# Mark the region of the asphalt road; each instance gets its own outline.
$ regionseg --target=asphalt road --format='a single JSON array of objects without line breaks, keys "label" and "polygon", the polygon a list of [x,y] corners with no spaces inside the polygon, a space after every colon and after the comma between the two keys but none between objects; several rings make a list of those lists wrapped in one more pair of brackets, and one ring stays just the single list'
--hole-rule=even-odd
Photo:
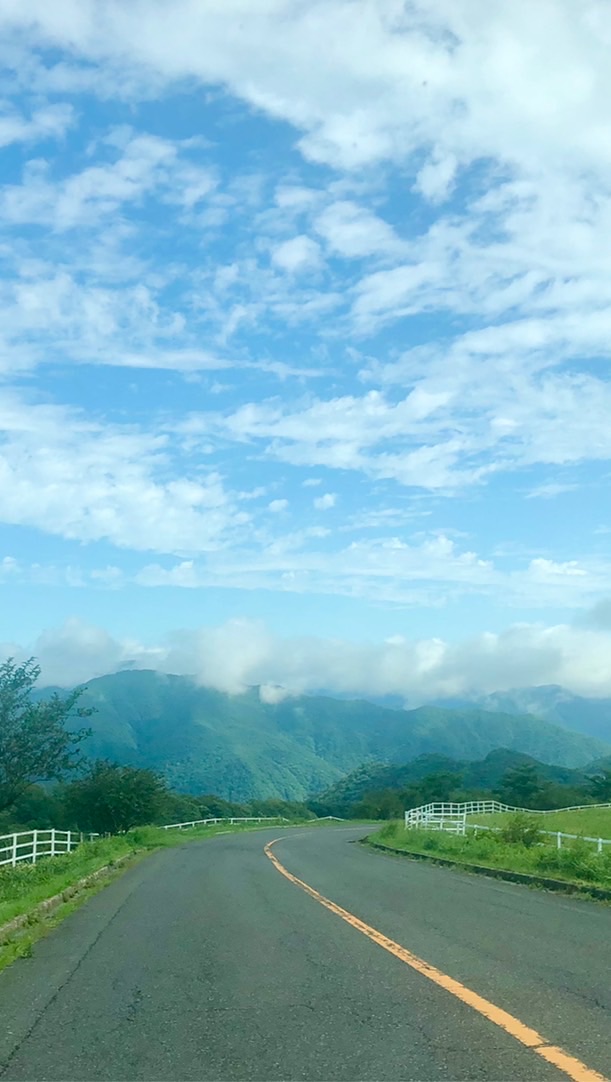
[{"label": "asphalt road", "polygon": [[299,1080],[385,1082],[392,1080],[562,1080],[566,1075],[454,996],[366,937],[278,872],[262,849],[267,840],[282,834],[273,851],[289,871],[369,925],[521,1020],[604,1076],[611,1077],[611,908],[379,854],[355,843],[363,827],[226,835],[155,854],[117,879],[35,946],[33,954],[0,974],[0,1079],[24,1080],[185,1082],[189,1080]]}]

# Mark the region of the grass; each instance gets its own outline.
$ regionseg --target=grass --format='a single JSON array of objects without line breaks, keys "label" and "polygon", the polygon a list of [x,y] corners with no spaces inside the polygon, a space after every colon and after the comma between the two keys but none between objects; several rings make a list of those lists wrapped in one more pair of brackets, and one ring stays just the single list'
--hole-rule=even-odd
[{"label": "grass", "polygon": [[84,844],[69,854],[41,859],[37,864],[21,863],[14,867],[3,867],[0,871],[0,926],[14,918],[30,911],[39,903],[50,897],[60,893],[80,880],[107,865],[112,864],[136,847],[125,837],[103,839]]},{"label": "grass", "polygon": [[[593,837],[599,837],[611,839],[611,808],[600,808],[592,807],[574,811],[565,811],[561,810],[546,814],[532,813],[534,818],[539,821],[541,830],[559,831]],[[512,818],[512,813],[499,813],[480,816],[474,815],[469,817],[469,823],[480,823],[485,826],[502,827]]]},{"label": "grass", "polygon": [[565,842],[561,850],[557,850],[553,837],[540,844],[530,845],[507,841],[494,832],[468,833],[463,837],[437,831],[406,829],[401,822],[390,822],[371,839],[401,850],[454,860],[462,864],[501,869],[562,880],[568,883],[611,889],[611,846],[604,849],[602,854],[597,854],[594,846],[579,839]]}]

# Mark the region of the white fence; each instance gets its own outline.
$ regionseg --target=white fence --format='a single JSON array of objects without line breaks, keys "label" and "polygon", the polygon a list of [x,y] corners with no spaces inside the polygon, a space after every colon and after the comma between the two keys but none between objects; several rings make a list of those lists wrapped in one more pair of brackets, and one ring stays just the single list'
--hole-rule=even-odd
[{"label": "white fence", "polygon": [[[0,866],[14,866],[21,862],[36,863],[38,859],[44,856],[53,856],[69,853],[85,840],[92,840],[100,835],[92,833],[85,834],[78,832],[50,829],[21,832],[0,836]],[[224,817],[164,825],[163,829],[183,829],[203,825],[225,823],[233,824],[242,823],[289,822],[285,817]]]},{"label": "white fence", "polygon": [[499,812],[512,812],[525,810],[512,807],[493,800],[486,801],[474,801],[461,803],[441,802],[431,803],[405,812],[405,827],[413,827],[417,826],[429,829],[450,830],[455,833],[465,834],[467,816],[473,814],[491,814]]},{"label": "white fence", "polygon": [[[591,837],[580,834],[572,834],[559,831],[538,830],[538,834],[554,837],[556,840],[556,848],[562,849],[562,839],[578,839],[596,844],[598,853],[602,853],[604,845],[611,845],[611,839],[607,839],[599,837]],[[466,824],[467,829],[471,829],[476,833],[481,830],[492,831],[500,829],[481,824],[471,823]]]},{"label": "white fence", "polygon": [[40,857],[64,854],[72,851],[85,839],[90,840],[97,836],[93,834],[84,835],[78,832],[64,831],[53,829],[21,832],[0,836],[0,866],[7,865],[15,866],[19,862],[25,861],[35,863]]},{"label": "white fence", "polygon": [[289,822],[288,818],[281,816],[274,817],[225,817],[211,818],[172,824],[164,825],[163,830],[191,828],[200,825],[208,825],[224,823],[228,823],[231,825],[242,823]]},{"label": "white fence", "polygon": [[[519,812],[537,815],[547,815],[561,812],[600,808],[611,808],[611,804],[586,805],[540,811],[510,806],[494,800],[458,803],[444,802],[431,803],[405,812],[405,828],[415,828],[441,830],[463,836],[467,829],[480,830],[494,830],[498,828],[476,823],[467,823],[467,817],[473,815],[482,815],[511,812]],[[604,846],[611,845],[611,839],[589,837],[557,831],[539,830],[539,834],[555,837],[557,849],[562,848],[562,839],[579,839],[596,844],[598,854],[602,852]]]}]

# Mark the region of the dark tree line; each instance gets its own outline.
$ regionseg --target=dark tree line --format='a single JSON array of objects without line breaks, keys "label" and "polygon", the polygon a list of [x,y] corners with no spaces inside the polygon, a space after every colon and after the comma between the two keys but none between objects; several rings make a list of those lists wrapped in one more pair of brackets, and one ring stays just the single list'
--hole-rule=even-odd
[{"label": "dark tree line", "polygon": [[580,786],[551,781],[541,776],[534,764],[524,763],[508,769],[497,786],[474,788],[465,788],[461,774],[450,772],[432,773],[406,787],[370,789],[357,799],[331,803],[313,802],[312,806],[318,815],[333,814],[366,819],[390,819],[401,818],[405,810],[429,803],[495,799],[514,807],[541,810],[585,804],[611,802],[611,770],[602,770]]}]

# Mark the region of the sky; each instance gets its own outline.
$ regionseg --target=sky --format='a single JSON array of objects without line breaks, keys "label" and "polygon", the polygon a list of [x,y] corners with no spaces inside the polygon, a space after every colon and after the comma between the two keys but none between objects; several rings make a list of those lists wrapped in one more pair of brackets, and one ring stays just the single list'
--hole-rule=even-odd
[{"label": "sky", "polygon": [[68,684],[131,665],[184,673],[233,693],[257,682],[268,696],[315,690],[422,698],[551,682],[594,696],[611,693],[610,345],[611,341],[611,11],[606,0],[511,0],[209,0],[0,0],[0,656],[38,656],[47,682]]}]

